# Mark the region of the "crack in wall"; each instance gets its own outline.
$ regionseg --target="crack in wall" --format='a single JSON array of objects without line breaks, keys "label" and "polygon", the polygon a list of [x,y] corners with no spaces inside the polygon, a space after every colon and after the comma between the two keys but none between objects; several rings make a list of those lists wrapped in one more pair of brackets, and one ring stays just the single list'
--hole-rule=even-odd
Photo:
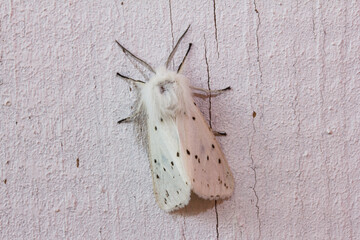
[{"label": "crack in wall", "polygon": [[[261,239],[262,232],[261,231],[261,221],[260,214],[259,197],[256,191],[257,181],[257,174],[255,165],[255,161],[253,155],[253,144],[256,131],[254,120],[254,119],[256,115],[253,115],[252,122],[253,132],[249,146],[249,154],[251,161],[251,165],[253,166],[249,167],[253,170],[254,176],[254,183],[252,187],[250,188],[253,190],[256,200],[255,204],[256,210],[256,214],[258,222],[258,233],[259,231],[258,239]],[[256,11],[257,17],[257,23],[255,35],[256,35],[256,43],[257,55],[256,60],[258,64],[258,69],[260,76],[259,75],[261,85],[263,82],[263,75],[262,68],[260,60],[260,56],[259,35],[259,31],[261,23],[260,14],[257,8],[257,5],[255,0],[253,1],[254,9],[255,13]],[[256,94],[261,96],[261,101],[263,102],[261,89],[258,90],[260,91]],[[263,112],[263,106],[261,109],[261,112],[260,119]],[[253,105],[251,100],[251,107],[254,109]],[[256,84],[256,89],[258,89],[258,84]]]},{"label": "crack in wall", "polygon": [[[169,7],[170,23],[171,30],[172,40],[172,47],[174,47],[174,35],[173,26],[172,11],[171,0],[168,1]],[[174,66],[174,60],[172,60],[173,68]]]},{"label": "crack in wall", "polygon": [[254,117],[252,120],[252,124],[254,132],[253,132],[249,146],[249,154],[251,161],[252,166],[250,167],[253,171],[254,175],[254,184],[251,188],[253,191],[256,198],[255,206],[257,210],[256,215],[257,213],[258,226],[258,230],[259,234],[258,239],[261,239],[261,223],[260,214],[259,199],[258,195],[256,191],[257,179],[257,175],[255,165],[255,163],[252,152],[252,148],[255,132],[256,134],[256,130],[254,122]]},{"label": "crack in wall", "polygon": [[257,20],[256,35],[256,39],[257,51],[257,55],[258,69],[260,73],[260,81],[262,84],[263,78],[262,80],[263,76],[262,69],[260,61],[260,56],[259,39],[259,30],[261,23],[260,15],[258,10],[257,8],[256,1],[254,0],[254,3],[253,1],[255,12],[256,12],[258,21]]},{"label": "crack in wall", "polygon": [[216,12],[216,4],[215,0],[213,0],[213,15],[214,19],[215,35],[216,42],[217,54],[219,58],[219,54],[218,39],[217,27]]},{"label": "crack in wall", "polygon": [[218,230],[219,224],[218,217],[217,204],[217,200],[215,200],[215,206],[216,220],[216,234],[217,238],[215,239],[219,240],[219,228]]},{"label": "crack in wall", "polygon": [[[205,53],[204,51],[206,67],[207,71],[207,82],[209,93],[209,124],[210,128],[212,128],[212,124],[211,115],[212,117],[211,108],[211,91],[210,80],[210,76],[209,65],[207,55],[206,41],[205,34],[204,35],[204,47]],[[217,207],[217,201],[215,200],[214,204],[215,208],[216,220],[216,232],[217,240],[219,239],[219,223]]]},{"label": "crack in wall", "polygon": [[[261,226],[260,213],[259,202],[259,198],[256,191],[257,179],[256,170],[254,165],[252,168],[252,169],[254,173],[254,184],[252,188],[253,191],[256,198],[256,201],[255,206],[257,210],[258,227],[258,230],[259,234],[258,239],[261,239]],[[252,161],[253,161],[253,157],[251,156]]]},{"label": "crack in wall", "polygon": [[212,106],[211,101],[212,94],[211,93],[210,78],[209,67],[207,55],[206,41],[205,34],[204,35],[204,44],[205,54],[205,58],[207,73],[207,80],[208,90],[210,91],[209,94],[209,121],[210,129],[212,126],[211,111]]}]

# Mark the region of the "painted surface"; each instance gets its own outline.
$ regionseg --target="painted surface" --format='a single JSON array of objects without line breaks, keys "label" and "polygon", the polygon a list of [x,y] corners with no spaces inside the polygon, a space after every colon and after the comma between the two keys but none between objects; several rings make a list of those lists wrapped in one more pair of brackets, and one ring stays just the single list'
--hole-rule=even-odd
[{"label": "painted surface", "polygon": [[[268,239],[360,239],[360,60],[360,1],[167,1],[66,1],[30,1],[3,1],[0,10],[0,239]],[[117,125],[117,120],[129,116],[136,96],[126,83],[115,76],[116,71],[137,78],[142,78],[114,42],[115,38],[154,66],[163,63],[177,39],[191,22],[191,28],[175,57],[174,66],[179,64],[189,42],[194,44],[187,60],[184,72],[195,86],[216,89],[230,85],[233,90],[208,101],[200,99],[196,100],[202,111],[215,129],[226,131],[229,136],[218,138],[236,178],[236,188],[232,199],[216,203],[198,199],[194,195],[190,206],[176,214],[167,214],[158,208],[153,197],[149,166],[144,148],[138,144],[132,125]]]}]

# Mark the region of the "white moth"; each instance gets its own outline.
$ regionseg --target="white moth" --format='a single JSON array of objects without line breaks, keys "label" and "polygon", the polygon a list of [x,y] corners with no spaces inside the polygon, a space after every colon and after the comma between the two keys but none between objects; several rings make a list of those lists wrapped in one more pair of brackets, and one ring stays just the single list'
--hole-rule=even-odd
[{"label": "white moth", "polygon": [[134,121],[140,124],[140,128],[147,134],[145,140],[147,144],[153,182],[153,188],[157,203],[164,211],[172,211],[183,207],[189,203],[191,190],[203,199],[220,199],[230,197],[234,190],[234,180],[229,166],[211,128],[209,126],[193,100],[194,90],[205,92],[209,96],[213,93],[218,94],[223,90],[211,91],[190,86],[189,80],[179,72],[191,47],[191,42],[185,56],[177,72],[166,69],[180,42],[188,30],[189,26],[179,40],[170,55],[165,65],[155,70],[148,64],[133,54],[116,41],[126,55],[146,67],[154,74],[149,81],[145,82],[127,77],[119,73],[116,75],[131,81],[140,91],[137,108],[130,117],[121,120],[117,123]]}]

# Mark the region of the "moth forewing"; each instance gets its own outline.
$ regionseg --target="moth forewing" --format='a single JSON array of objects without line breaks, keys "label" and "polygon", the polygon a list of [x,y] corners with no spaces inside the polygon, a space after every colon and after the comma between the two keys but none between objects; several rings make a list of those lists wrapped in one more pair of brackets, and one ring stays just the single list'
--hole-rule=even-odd
[{"label": "moth forewing", "polygon": [[226,198],[232,195],[234,188],[234,179],[227,161],[211,129],[208,125],[202,114],[191,98],[186,102],[187,110],[186,114],[180,115],[177,119],[177,126],[182,150],[184,166],[192,185],[192,190],[199,196],[206,199],[213,199]]}]

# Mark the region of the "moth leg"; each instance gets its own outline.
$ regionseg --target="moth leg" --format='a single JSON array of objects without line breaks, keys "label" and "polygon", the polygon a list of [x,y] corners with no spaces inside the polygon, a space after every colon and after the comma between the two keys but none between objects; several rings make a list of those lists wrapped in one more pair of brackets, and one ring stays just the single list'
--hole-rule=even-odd
[{"label": "moth leg", "polygon": [[[145,84],[146,83],[140,80],[137,80],[121,74],[119,73],[117,73],[117,76],[122,78],[135,84],[136,88],[137,86],[141,86]],[[122,119],[117,122],[118,124],[132,122],[137,116],[139,112],[139,108],[137,111],[130,116],[126,118]]]},{"label": "moth leg", "polygon": [[229,86],[223,89],[215,90],[211,90],[200,88],[195,87],[191,86],[192,89],[195,90],[199,91],[203,93],[206,93],[204,94],[198,93],[194,93],[195,96],[205,98],[209,97],[213,95],[215,95],[215,96],[220,94],[226,91],[231,90],[231,87]]},{"label": "moth leg", "polygon": [[140,104],[135,112],[134,112],[129,116],[118,121],[117,123],[119,124],[124,123],[128,123],[134,121],[139,115],[141,110],[140,109]]},{"label": "moth leg", "polygon": [[119,124],[124,123],[128,123],[134,121],[138,115],[138,112],[136,112],[134,113],[128,117],[122,119],[117,122]]},{"label": "moth leg", "polygon": [[214,131],[213,129],[213,134],[216,136],[227,136],[227,133],[223,131]]},{"label": "moth leg", "polygon": [[122,119],[117,122],[119,124],[123,123],[127,123],[133,121],[133,119],[130,115],[129,117]]}]

